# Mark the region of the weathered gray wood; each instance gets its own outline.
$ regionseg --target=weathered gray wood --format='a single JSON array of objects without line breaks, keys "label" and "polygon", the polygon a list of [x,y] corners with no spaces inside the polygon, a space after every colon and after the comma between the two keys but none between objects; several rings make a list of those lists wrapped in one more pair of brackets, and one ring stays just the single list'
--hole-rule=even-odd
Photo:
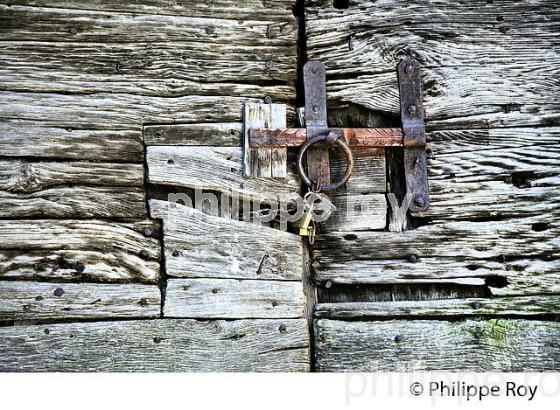
[{"label": "weathered gray wood", "polygon": [[280,178],[287,178],[287,148],[250,148],[249,134],[250,128],[286,128],[286,106],[282,104],[253,104],[247,103],[244,109],[244,133],[243,158],[244,176],[249,177]]},{"label": "weathered gray wood", "polygon": [[0,160],[0,216],[5,217],[53,216],[60,217],[131,217],[142,218],[146,216],[146,210],[143,186],[143,168],[141,164],[94,163],[86,162],[36,162],[16,160]]},{"label": "weathered gray wood", "polygon": [[174,277],[197,278],[218,278],[292,280],[301,281],[303,268],[303,245],[299,236],[291,233],[252,223],[207,215],[198,210],[178,204],[173,208],[168,201],[150,200],[149,204],[152,217],[163,219],[164,233],[163,237],[167,275]]},{"label": "weathered gray wood", "polygon": [[4,157],[37,157],[63,159],[107,161],[120,162],[124,161],[133,162],[142,162],[144,157],[141,131],[135,127],[128,131],[112,130],[96,130],[65,128],[45,125],[39,121],[12,120],[14,121],[0,121],[0,154]]},{"label": "weathered gray wood", "polygon": [[0,191],[0,217],[33,217],[37,216],[44,217],[84,218],[107,217],[142,218],[146,216],[145,194],[141,188],[114,187],[70,187],[66,188],[53,188],[30,193],[17,193]]},{"label": "weathered gray wood", "polygon": [[531,316],[556,315],[560,313],[560,296],[529,296],[528,297],[486,298],[456,299],[448,299],[425,301],[358,302],[336,303],[322,303],[315,306],[315,317],[333,319],[362,319],[367,318],[376,319],[425,317],[436,317],[440,316],[449,317],[478,316]]},{"label": "weathered gray wood", "polygon": [[12,119],[37,120],[48,126],[52,126],[111,130],[140,129],[142,123],[200,122],[205,121],[229,122],[242,120],[242,107],[245,102],[259,102],[253,98],[221,96],[204,96],[190,95],[174,97],[161,97],[116,93],[99,93],[85,96],[48,93],[35,93],[0,91],[0,96],[3,102],[0,113],[3,119]]},{"label": "weathered gray wood", "polygon": [[79,279],[90,281],[128,281],[155,282],[159,277],[160,246],[157,239],[145,235],[144,228],[148,228],[154,233],[153,223],[119,223],[91,220],[86,221],[72,220],[1,220],[0,225],[0,277],[19,278]]},{"label": "weathered gray wood", "polygon": [[[332,232],[318,237],[318,247],[314,254],[315,268],[321,280],[329,280],[344,283],[354,283],[364,281],[370,283],[396,283],[408,280],[430,281],[493,277],[499,276],[507,280],[507,286],[491,290],[497,294],[512,295],[556,292],[558,279],[556,258],[559,247],[557,219],[551,214],[548,219],[540,217],[500,221],[478,222],[445,222],[439,221],[402,233],[380,232]],[[418,257],[420,262],[410,263],[410,255]]]},{"label": "weathered gray wood", "polygon": [[223,192],[230,195],[245,196],[257,200],[278,202],[280,196],[293,197],[298,196],[299,186],[298,179],[294,172],[289,172],[286,179],[254,178],[244,178],[243,173],[243,153],[241,147],[185,147],[163,146],[152,146],[147,148],[146,154],[148,169],[148,182],[158,184]]},{"label": "weathered gray wood", "polygon": [[283,371],[308,371],[310,367],[309,338],[306,321],[302,319],[214,321],[182,320],[165,319],[61,324],[52,325],[0,327],[0,370],[5,371],[62,371],[71,372],[100,371],[125,371],[209,372],[228,371],[246,372]]},{"label": "weathered gray wood", "polygon": [[167,284],[166,297],[163,312],[164,317],[183,318],[303,318],[306,305],[301,282],[291,281],[217,279],[216,279],[170,279]]},{"label": "weathered gray wood", "polygon": [[[321,283],[327,282],[347,284],[389,284],[408,283],[412,284],[433,283],[443,283],[469,285],[484,285],[488,279],[491,292],[495,295],[554,294],[560,291],[560,276],[558,272],[560,264],[556,258],[549,261],[536,259],[519,259],[499,261],[487,260],[479,261],[457,258],[424,258],[415,263],[395,259],[379,260],[362,260],[337,262],[322,258],[323,263],[314,262],[316,280]],[[502,282],[507,280],[507,286],[501,287],[492,284],[493,278],[501,278]]]},{"label": "weathered gray wood", "polygon": [[15,321],[38,320],[108,318],[128,318],[159,317],[161,296],[159,288],[154,285],[123,284],[59,283],[31,282],[26,281],[0,281],[0,320],[11,320]]},{"label": "weathered gray wood", "polygon": [[387,203],[384,194],[369,194],[353,195],[351,194],[345,195],[343,190],[340,194],[334,194],[331,198],[332,202],[336,207],[331,216],[325,221],[320,223],[320,227],[322,232],[341,230],[347,231],[352,230],[376,230],[385,229],[386,225],[387,207]]},{"label": "weathered gray wood", "polygon": [[241,146],[242,138],[242,123],[210,123],[144,126],[144,140],[146,145],[157,145],[208,146]]},{"label": "weathered gray wood", "polygon": [[197,0],[190,0],[178,2],[171,0],[143,0],[141,4],[135,3],[125,3],[119,0],[99,0],[92,4],[85,4],[71,0],[16,0],[9,3],[28,6],[65,8],[79,10],[94,10],[110,12],[122,12],[138,14],[167,15],[175,16],[180,15],[207,18],[213,17],[218,18],[228,18],[237,20],[254,19],[276,21],[293,21],[291,13],[296,0],[269,0],[265,2],[258,0],[247,0],[242,3],[232,3],[228,0],[214,0],[210,2],[201,2]]},{"label": "weathered gray wood", "polygon": [[[556,50],[559,43],[555,21],[560,17],[555,0],[538,2],[472,1],[467,4],[457,1],[430,3],[413,3],[402,0],[380,4],[374,1],[352,1],[348,9],[340,10],[334,9],[330,0],[314,1],[309,0],[306,9],[307,58],[319,59],[326,65],[327,74],[335,77],[326,84],[329,99],[358,104],[371,110],[395,114],[399,112],[396,66],[401,55],[409,55],[418,60],[423,68],[426,113],[429,127],[466,128],[485,126],[550,125],[560,108],[555,97],[554,68],[560,59]],[[540,58],[534,59],[536,49]]]},{"label": "weathered gray wood", "polygon": [[[377,193],[386,193],[386,183],[385,156],[384,149],[376,148],[353,148],[352,150],[355,163],[354,170],[350,178],[345,187],[337,191],[339,193],[354,194]],[[333,181],[337,181],[346,173],[347,161],[343,152],[337,151],[330,151],[331,165],[331,177]]]},{"label": "weathered gray wood", "polygon": [[91,162],[39,162],[16,160],[0,160],[0,184],[5,191],[12,192],[21,192],[25,193],[34,192],[50,187],[79,184],[93,186],[129,186],[142,187],[144,178],[142,164],[126,164]]},{"label": "weathered gray wood", "polygon": [[554,322],[500,319],[482,320],[470,320],[454,322],[419,320],[413,321],[353,322],[322,319],[316,321],[316,370],[333,372],[340,371],[386,372],[393,371],[518,371],[557,371],[560,355],[560,345],[558,341],[560,333],[560,323]]}]

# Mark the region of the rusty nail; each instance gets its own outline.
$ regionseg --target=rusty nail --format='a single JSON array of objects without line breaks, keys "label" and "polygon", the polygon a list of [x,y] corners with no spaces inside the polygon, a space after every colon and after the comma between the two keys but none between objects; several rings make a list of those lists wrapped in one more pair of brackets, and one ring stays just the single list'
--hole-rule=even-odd
[{"label": "rusty nail", "polygon": [[145,259],[148,258],[149,255],[147,251],[143,249],[142,249],[139,254],[140,256],[141,257]]},{"label": "rusty nail", "polygon": [[84,272],[85,268],[85,265],[81,262],[76,262],[75,267],[76,272],[80,273]]},{"label": "rusty nail", "polygon": [[151,236],[153,232],[151,228],[149,227],[145,227],[143,230],[143,234],[146,236]]},{"label": "rusty nail", "polygon": [[407,259],[411,263],[417,263],[419,261],[419,257],[418,256],[414,254],[410,254]]},{"label": "rusty nail", "polygon": [[174,257],[178,257],[180,254],[181,253],[177,250],[173,250],[172,255]]},{"label": "rusty nail", "polygon": [[265,96],[264,98],[264,102],[267,104],[271,104],[272,102],[272,97],[270,96]]},{"label": "rusty nail", "polygon": [[36,301],[40,301],[43,300],[43,297],[39,295],[40,296],[36,296],[35,299]]},{"label": "rusty nail", "polygon": [[215,30],[216,29],[212,26],[208,26],[207,28],[206,26],[206,33],[210,35],[213,34],[214,34]]},{"label": "rusty nail", "polygon": [[266,61],[265,65],[267,69],[271,69],[273,66],[273,60],[270,59]]},{"label": "rusty nail", "polygon": [[54,292],[54,295],[58,297],[60,297],[65,293],[63,289],[61,288],[56,288]]},{"label": "rusty nail", "polygon": [[416,195],[414,198],[414,203],[416,206],[421,208],[424,207],[425,203],[423,196],[419,195]]},{"label": "rusty nail", "polygon": [[471,304],[472,308],[477,309],[481,308],[482,306],[481,302],[477,301],[476,301]]},{"label": "rusty nail", "polygon": [[396,335],[394,339],[396,343],[397,342],[398,343],[404,341],[404,337],[401,335]]},{"label": "rusty nail", "polygon": [[213,294],[217,294],[218,293],[218,289],[217,288],[213,288],[212,291]]},{"label": "rusty nail", "polygon": [[286,325],[285,324],[281,324],[279,327],[279,331],[282,333],[285,333],[287,329]]},{"label": "rusty nail", "polygon": [[141,298],[139,302],[140,305],[143,306],[147,306],[148,304],[148,302],[146,298]]},{"label": "rusty nail", "polygon": [[44,332],[47,336],[50,332],[51,331],[47,328],[46,329],[45,327]]},{"label": "rusty nail", "polygon": [[27,304],[26,304],[21,307],[24,309],[22,310],[26,312],[31,310],[31,306]]},{"label": "rusty nail", "polygon": [[417,111],[417,107],[414,105],[412,105],[408,107],[408,113],[411,115],[415,115]]},{"label": "rusty nail", "polygon": [[154,344],[155,342],[156,344],[161,342],[163,340],[159,337],[154,337],[153,340]]}]

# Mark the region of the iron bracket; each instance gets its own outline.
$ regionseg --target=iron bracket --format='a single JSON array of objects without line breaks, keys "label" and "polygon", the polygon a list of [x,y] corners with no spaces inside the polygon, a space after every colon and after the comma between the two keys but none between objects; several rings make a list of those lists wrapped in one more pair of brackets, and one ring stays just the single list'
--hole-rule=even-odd
[{"label": "iron bracket", "polygon": [[422,91],[421,74],[417,64],[413,59],[405,58],[398,64],[398,75],[401,119],[403,131],[404,161],[407,194],[412,194],[412,200],[408,208],[412,212],[418,212],[425,211],[429,206],[429,191],[427,173],[426,140],[424,118],[424,112],[422,100]]}]

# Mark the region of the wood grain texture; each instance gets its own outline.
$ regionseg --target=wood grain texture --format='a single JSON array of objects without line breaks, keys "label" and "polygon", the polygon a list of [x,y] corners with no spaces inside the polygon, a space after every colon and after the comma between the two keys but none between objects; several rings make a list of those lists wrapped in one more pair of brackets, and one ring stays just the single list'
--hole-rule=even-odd
[{"label": "wood grain texture", "polygon": [[310,370],[309,336],[306,320],[300,319],[213,321],[183,320],[143,320],[5,327],[0,328],[0,370],[5,371],[47,371],[80,372],[104,371],[121,372],[219,372],[234,371],[238,372],[293,371],[303,372]]},{"label": "wood grain texture", "polygon": [[482,298],[458,299],[447,299],[427,301],[406,301],[372,302],[323,303],[316,305],[314,314],[316,318],[339,319],[375,319],[400,318],[404,319],[418,317],[422,318],[443,316],[447,318],[454,317],[477,316],[521,316],[526,317],[531,316],[556,315],[560,313],[560,298],[556,296],[529,296],[531,297]]},{"label": "wood grain texture", "polygon": [[346,231],[353,230],[380,230],[385,229],[386,225],[387,207],[387,202],[383,194],[374,194],[346,195],[342,193],[333,195],[331,199],[333,204],[336,208],[328,219],[320,224],[321,232],[335,231],[340,230]]},{"label": "wood grain texture", "polygon": [[21,281],[0,281],[0,320],[11,320],[15,321],[32,320],[87,319],[112,318],[130,318],[159,317],[161,296],[158,286],[153,285],[123,284],[59,283],[52,283]]},{"label": "wood grain texture", "polygon": [[243,169],[245,177],[268,178],[287,178],[287,152],[286,148],[272,148],[268,147],[250,148],[250,130],[253,128],[286,128],[286,106],[282,104],[254,104],[246,103],[244,109],[244,122]]},{"label": "wood grain texture", "polygon": [[42,216],[90,218],[95,217],[129,217],[144,218],[146,214],[145,197],[143,189],[143,168],[141,164],[96,163],[84,162],[39,162],[15,160],[0,160],[0,216],[5,217],[23,217]]},{"label": "wood grain texture", "polygon": [[[460,258],[421,258],[416,264],[404,259],[368,260],[365,255],[361,260],[350,261],[344,260],[340,262],[322,259],[324,263],[314,262],[316,280],[320,283],[328,282],[346,284],[402,284],[407,283],[414,285],[429,283],[439,284],[482,285],[488,284],[489,288],[493,295],[522,295],[555,294],[560,291],[558,271],[560,264],[557,259],[543,260],[536,258],[526,258],[498,260],[476,260]],[[496,283],[495,279],[502,280]]]},{"label": "wood grain texture", "polygon": [[144,139],[146,145],[165,145],[194,146],[241,146],[242,138],[242,123],[231,122],[233,123],[211,123],[189,124],[165,125],[144,126]]},{"label": "wood grain texture", "polygon": [[522,372],[535,371],[557,371],[560,358],[560,346],[558,342],[560,323],[532,320],[493,319],[489,320],[469,320],[453,322],[428,320],[371,322],[347,322],[335,320],[320,319],[315,322],[316,340],[316,367],[318,371],[334,372],[339,371],[383,372],[440,371],[471,372],[492,371]]},{"label": "wood grain texture", "polygon": [[185,16],[208,18],[218,18],[238,20],[251,19],[275,22],[280,21],[293,21],[292,8],[295,4],[295,0],[269,0],[265,2],[258,0],[247,0],[240,4],[235,4],[228,0],[214,0],[210,2],[201,2],[197,0],[186,0],[179,3],[173,0],[144,0],[140,3],[124,3],[119,0],[100,0],[92,4],[85,5],[74,0],[15,0],[9,4],[25,6],[61,8],[75,10],[91,10],[109,12],[119,12],[133,14]]},{"label": "wood grain texture", "polygon": [[258,99],[243,97],[189,95],[173,97],[147,96],[117,93],[98,93],[85,96],[47,93],[0,91],[3,104],[0,113],[3,118],[9,120],[37,120],[48,126],[112,130],[141,130],[142,123],[172,123],[176,122],[195,123],[206,121],[229,122],[242,120],[242,107],[245,102],[258,102]]},{"label": "wood grain texture", "polygon": [[28,279],[37,278],[59,280],[78,280],[108,282],[143,282],[154,283],[159,279],[160,263],[160,246],[158,240],[144,234],[144,229],[148,228],[156,232],[152,222],[120,223],[92,220],[1,220],[0,225],[0,277]]},{"label": "wood grain texture", "polygon": [[[557,292],[557,274],[558,228],[556,218],[550,216],[499,221],[484,221],[474,222],[466,221],[448,222],[438,221],[404,233],[382,232],[332,232],[318,237],[318,247],[314,254],[315,268],[322,280],[332,280],[344,283],[364,281],[371,283],[382,283],[401,282],[406,280],[435,281],[439,279],[480,278],[487,276],[506,278],[507,286],[491,290],[496,294],[511,295]],[[421,263],[410,263],[410,255],[416,256]]]},{"label": "wood grain texture", "polygon": [[291,281],[215,279],[170,279],[167,284],[166,297],[163,312],[163,317],[182,318],[221,318],[225,319],[252,318],[304,318],[305,301],[301,282]]},{"label": "wood grain texture", "polygon": [[152,146],[147,148],[146,154],[148,170],[148,182],[157,184],[223,192],[229,195],[235,195],[268,202],[277,202],[281,196],[296,197],[300,187],[295,172],[289,172],[286,179],[254,178],[244,178],[243,173],[243,153],[241,147],[185,147],[163,146]]},{"label": "wood grain texture", "polygon": [[56,125],[48,126],[40,121],[12,120],[0,120],[0,152],[3,157],[32,157],[79,160],[89,160],[119,162],[142,162],[144,157],[144,149],[142,141],[142,134],[139,129],[121,130],[86,129],[76,129],[69,127],[64,128]]},{"label": "wood grain texture", "polygon": [[151,217],[163,219],[164,233],[163,237],[167,276],[175,277],[196,278],[222,278],[276,280],[302,280],[303,264],[303,245],[299,236],[276,229],[251,223],[207,215],[198,210],[178,204],[173,208],[169,202],[156,200],[149,200]]},{"label": "wood grain texture", "polygon": [[[427,126],[448,129],[510,126],[549,125],[557,116],[559,106],[554,96],[556,92],[554,68],[559,59],[555,21],[560,17],[560,12],[554,0],[540,2],[472,1],[467,4],[459,1],[439,1],[427,3],[413,3],[401,0],[382,4],[372,1],[355,0],[344,10],[333,9],[331,1],[308,0],[306,10],[307,51],[309,59],[320,59],[325,65],[330,79],[327,84],[329,99],[337,101],[355,103],[371,110],[395,114],[399,113],[396,67],[401,55],[416,58],[422,66]],[[536,49],[540,59],[534,59]]]}]

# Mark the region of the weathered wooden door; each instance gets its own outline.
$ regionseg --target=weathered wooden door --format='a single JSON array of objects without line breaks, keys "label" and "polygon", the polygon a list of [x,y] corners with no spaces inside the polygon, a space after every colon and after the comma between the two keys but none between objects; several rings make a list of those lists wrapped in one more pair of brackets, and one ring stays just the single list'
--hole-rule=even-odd
[{"label": "weathered wooden door", "polygon": [[[104,0],[86,5],[76,0],[14,0],[1,3],[0,111],[0,371],[241,371],[558,370],[560,357],[558,230],[559,139],[558,114],[559,7],[556,1],[393,2],[312,0],[187,1],[173,2],[154,0],[128,3]],[[307,59],[320,59],[326,67],[330,127],[400,127],[396,65],[403,56],[415,58],[422,68],[429,147],[430,210],[406,217],[396,211],[404,194],[401,148],[364,148],[354,151],[357,166],[348,184],[330,196],[337,207],[311,248],[292,231],[246,221],[262,210],[253,203],[301,193],[292,150],[261,153],[270,160],[270,178],[244,177],[244,123],[253,126],[298,126],[297,108],[304,104],[300,68]],[[334,179],[343,171],[345,161],[333,152],[330,166]]]}]

